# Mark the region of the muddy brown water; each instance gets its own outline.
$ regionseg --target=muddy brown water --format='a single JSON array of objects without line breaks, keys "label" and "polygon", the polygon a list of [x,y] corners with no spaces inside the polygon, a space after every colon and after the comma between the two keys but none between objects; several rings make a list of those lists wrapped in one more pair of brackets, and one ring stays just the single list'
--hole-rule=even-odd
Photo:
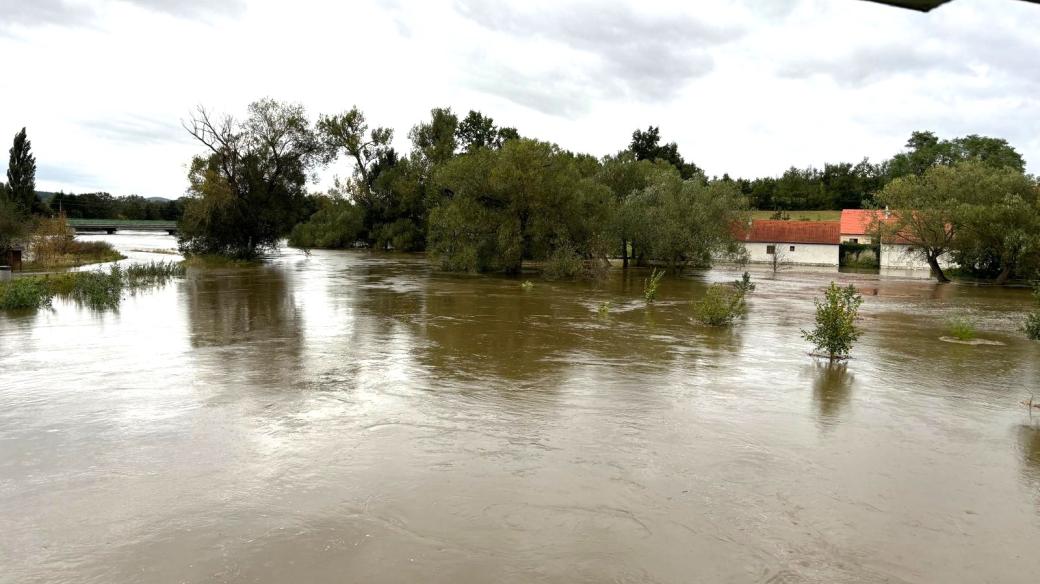
[{"label": "muddy brown water", "polygon": [[[601,285],[541,282],[526,291],[517,279],[439,274],[422,256],[284,250],[263,267],[195,272],[165,287],[127,296],[118,311],[97,313],[60,301],[50,311],[0,317],[0,582],[518,582],[969,582],[1034,583],[1040,576],[1040,422],[1019,403],[1040,390],[1040,347],[1015,330],[1030,301],[1027,291],[812,271],[758,272],[748,316],[730,330],[706,329],[692,321],[690,304],[710,282],[733,280],[737,273],[722,269],[665,279],[658,304],[646,309],[641,300],[642,271],[616,271]],[[830,368],[812,360],[798,330],[812,321],[812,300],[831,279],[855,283],[865,295],[861,339],[847,365]],[[944,320],[962,313],[976,320],[981,335],[1004,346],[943,344]],[[108,237],[126,250],[173,247],[166,236],[118,235]],[[609,317],[596,314],[603,301],[612,302]],[[141,251],[131,259],[170,259]]]}]

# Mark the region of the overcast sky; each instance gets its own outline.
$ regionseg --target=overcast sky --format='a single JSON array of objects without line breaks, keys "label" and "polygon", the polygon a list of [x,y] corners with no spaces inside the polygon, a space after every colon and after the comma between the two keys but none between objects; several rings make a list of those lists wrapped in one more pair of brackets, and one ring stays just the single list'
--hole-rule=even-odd
[{"label": "overcast sky", "polygon": [[[977,133],[1006,138],[1025,156],[1030,173],[1040,171],[1040,6],[1014,0],[957,0],[926,15],[855,0],[588,1],[368,0],[333,2],[325,0],[0,0],[0,135],[4,151],[16,131],[26,125],[38,160],[38,189],[175,197],[184,194],[186,163],[198,149],[179,125],[195,105],[241,115],[249,102],[264,96],[302,103],[312,117],[360,106],[372,123],[394,127],[396,146],[407,150],[407,130],[439,105],[462,113],[475,108],[528,136],[553,141],[565,148],[604,156],[624,148],[634,128],[659,124],[664,140],[677,141],[683,155],[714,175],[752,176],[777,175],[790,166],[822,165],[825,161],[881,160],[900,150],[913,129],[930,129],[945,137]],[[350,170],[343,163],[322,173],[322,184]]]}]

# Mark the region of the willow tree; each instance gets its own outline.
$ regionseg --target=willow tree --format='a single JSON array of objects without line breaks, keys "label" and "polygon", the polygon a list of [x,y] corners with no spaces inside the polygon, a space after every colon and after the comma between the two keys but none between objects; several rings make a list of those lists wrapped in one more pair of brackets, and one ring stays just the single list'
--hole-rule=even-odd
[{"label": "willow tree", "polygon": [[202,107],[184,125],[188,132],[206,148],[207,152],[194,158],[189,169],[189,194],[179,228],[179,246],[185,254],[217,254],[235,257],[254,257],[261,250],[274,247],[302,217],[308,172],[319,160],[320,149],[302,106],[265,99],[250,104],[248,117],[240,122],[229,116],[215,117]]},{"label": "willow tree", "polygon": [[939,258],[946,256],[956,257],[969,266],[978,265],[988,261],[995,263],[999,279],[1004,280],[1031,254],[1040,247],[1040,221],[1038,217],[1036,184],[1015,168],[993,166],[980,161],[973,160],[949,166],[940,165],[929,168],[921,176],[911,175],[895,179],[886,185],[876,196],[878,202],[892,210],[893,220],[883,226],[883,239],[907,242],[916,254],[927,262],[939,282],[949,282],[939,263]]},{"label": "willow tree", "polygon": [[633,237],[641,255],[648,259],[666,263],[675,270],[689,265],[703,267],[710,266],[716,257],[739,254],[742,248],[733,235],[733,225],[747,223],[747,201],[733,181],[713,181],[706,184],[699,179],[683,180],[675,169],[653,172],[646,187],[629,198],[623,210],[633,220]]},{"label": "willow tree", "polygon": [[429,213],[429,249],[445,268],[450,270],[519,272],[525,260],[542,260],[553,258],[583,262],[604,262],[607,249],[612,197],[610,191],[582,170],[587,161],[547,143],[523,138],[507,140],[499,150],[480,148],[451,160],[438,169],[434,176],[434,184],[440,198]]}]

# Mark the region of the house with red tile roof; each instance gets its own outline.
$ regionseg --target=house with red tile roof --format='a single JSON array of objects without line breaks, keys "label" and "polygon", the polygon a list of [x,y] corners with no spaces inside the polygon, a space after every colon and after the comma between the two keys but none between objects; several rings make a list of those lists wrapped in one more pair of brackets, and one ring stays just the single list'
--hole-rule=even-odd
[{"label": "house with red tile roof", "polygon": [[886,211],[858,209],[846,209],[841,211],[840,224],[840,242],[847,243],[873,244],[879,239],[879,227],[886,223],[891,223],[893,220],[890,213],[886,218]]},{"label": "house with red tile roof", "polygon": [[743,243],[751,262],[772,263],[775,257],[781,257],[784,263],[804,265],[839,266],[840,221],[752,220],[750,224],[736,229],[735,236]]},{"label": "house with red tile roof", "polygon": [[[880,244],[880,267],[885,268],[905,270],[930,270],[929,266],[923,256],[918,252],[912,239],[902,234],[882,236],[881,230],[884,225],[892,225],[896,220],[895,214],[887,210],[871,210],[847,209],[842,211],[840,221],[840,239],[842,243]],[[952,258],[941,256],[938,261],[944,269],[953,265]]]}]

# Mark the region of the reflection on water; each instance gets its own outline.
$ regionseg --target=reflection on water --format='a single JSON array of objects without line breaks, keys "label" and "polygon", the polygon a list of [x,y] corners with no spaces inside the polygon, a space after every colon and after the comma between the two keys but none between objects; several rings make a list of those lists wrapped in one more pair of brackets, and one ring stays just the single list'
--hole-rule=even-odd
[{"label": "reflection on water", "polygon": [[818,409],[821,422],[825,425],[832,425],[841,421],[844,411],[849,399],[855,379],[846,362],[833,362],[823,363],[817,362],[814,367],[813,398]]},{"label": "reflection on water", "polygon": [[[650,309],[641,301],[643,270],[617,271],[598,284],[535,281],[533,289],[520,288],[521,279],[440,274],[421,256],[284,250],[261,268],[191,271],[183,281],[125,298],[119,312],[98,314],[58,301],[53,310],[0,319],[0,582],[627,582],[1032,582],[1040,569],[1034,543],[1040,539],[1040,440],[1019,403],[1037,384],[1040,344],[1026,341],[1016,327],[1031,301],[1026,290],[954,285],[825,270],[758,272],[747,315],[732,329],[703,328],[692,319],[692,304],[711,283],[735,280],[738,273],[722,269],[667,278]],[[847,364],[814,363],[799,332],[813,319],[813,302],[833,277],[866,291],[861,338]],[[983,335],[1006,343],[1001,347],[968,347],[938,342],[947,318],[969,313]],[[171,259],[146,250],[174,247],[169,237],[134,234],[106,236],[136,261]]]},{"label": "reflection on water", "polygon": [[1017,430],[1018,446],[1022,456],[1024,473],[1031,486],[1035,489],[1040,503],[1040,420],[1031,419],[1029,424],[1020,425]]}]

